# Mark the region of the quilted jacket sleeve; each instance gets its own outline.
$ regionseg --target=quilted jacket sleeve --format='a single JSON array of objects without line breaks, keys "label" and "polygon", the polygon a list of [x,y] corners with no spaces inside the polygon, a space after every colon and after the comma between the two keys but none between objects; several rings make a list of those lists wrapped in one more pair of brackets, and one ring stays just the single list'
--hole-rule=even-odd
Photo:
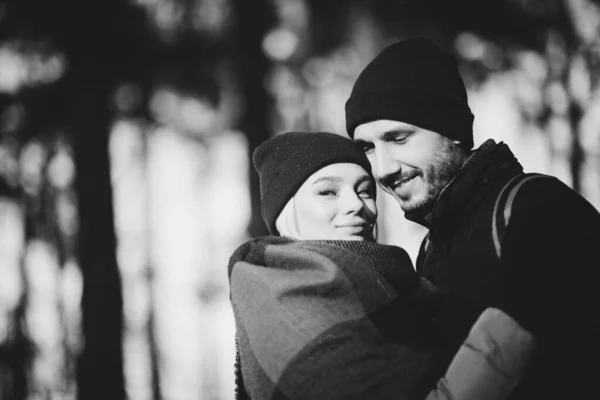
[{"label": "quilted jacket sleeve", "polygon": [[488,308],[482,314],[472,328],[467,338],[453,359],[444,377],[438,381],[438,386],[427,396],[427,400],[474,400],[478,399],[495,400],[506,399],[521,378],[535,346],[535,339],[529,332],[524,329],[510,316],[498,309]]}]

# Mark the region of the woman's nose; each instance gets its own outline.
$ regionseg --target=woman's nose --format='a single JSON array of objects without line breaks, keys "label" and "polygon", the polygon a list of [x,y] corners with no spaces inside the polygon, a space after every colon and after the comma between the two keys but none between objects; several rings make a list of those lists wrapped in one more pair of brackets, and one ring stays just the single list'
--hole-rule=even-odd
[{"label": "woman's nose", "polygon": [[344,211],[347,213],[355,213],[361,211],[364,207],[364,203],[362,198],[358,194],[353,191],[351,191],[344,196]]}]

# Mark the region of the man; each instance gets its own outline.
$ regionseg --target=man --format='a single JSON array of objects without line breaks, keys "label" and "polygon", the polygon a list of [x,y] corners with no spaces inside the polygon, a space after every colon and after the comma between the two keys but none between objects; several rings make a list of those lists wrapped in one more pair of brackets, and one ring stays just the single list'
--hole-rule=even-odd
[{"label": "man", "polygon": [[[599,273],[600,215],[591,204],[556,178],[543,176],[524,181],[523,169],[507,145],[490,139],[473,151],[472,123],[473,117],[467,102],[467,95],[454,56],[427,39],[413,38],[390,45],[371,61],[359,75],[346,105],[346,121],[348,133],[368,156],[379,184],[398,201],[407,218],[428,228],[429,232],[421,247],[417,261],[417,271],[438,286],[444,294],[444,301],[435,319],[443,333],[446,360],[455,353],[479,314],[487,307],[497,307],[508,313],[537,338],[537,349],[524,378],[513,393],[512,398],[598,398],[595,380],[600,372]],[[510,193],[509,198],[497,205],[501,193]]]}]

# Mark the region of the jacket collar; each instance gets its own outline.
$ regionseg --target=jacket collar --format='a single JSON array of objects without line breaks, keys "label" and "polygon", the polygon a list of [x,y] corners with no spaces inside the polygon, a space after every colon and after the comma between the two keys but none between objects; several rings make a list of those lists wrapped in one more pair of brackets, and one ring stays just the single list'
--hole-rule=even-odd
[{"label": "jacket collar", "polygon": [[518,174],[523,172],[523,168],[507,145],[503,142],[497,143],[493,140],[489,139],[473,152],[453,179],[440,192],[433,208],[427,215],[421,218],[407,214],[405,218],[431,229],[436,229],[441,226],[455,226],[466,214],[469,210],[483,199],[498,181],[505,181]]}]

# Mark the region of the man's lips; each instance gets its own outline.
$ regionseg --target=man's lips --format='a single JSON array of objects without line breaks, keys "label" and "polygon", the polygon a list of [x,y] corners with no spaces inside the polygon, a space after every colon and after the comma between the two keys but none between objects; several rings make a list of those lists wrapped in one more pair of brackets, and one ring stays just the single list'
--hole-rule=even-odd
[{"label": "man's lips", "polygon": [[411,175],[413,176],[403,178],[393,183],[390,187],[390,189],[395,190],[393,189],[399,188],[406,183],[417,177],[418,174],[414,174],[416,175]]}]

